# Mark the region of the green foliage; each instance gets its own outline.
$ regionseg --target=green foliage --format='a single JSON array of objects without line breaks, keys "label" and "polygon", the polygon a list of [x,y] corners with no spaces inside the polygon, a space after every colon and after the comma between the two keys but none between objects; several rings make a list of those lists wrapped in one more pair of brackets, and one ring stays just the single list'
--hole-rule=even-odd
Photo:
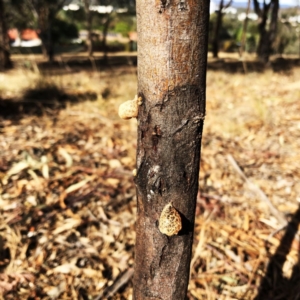
[{"label": "green foliage", "polygon": [[116,23],[116,25],[114,27],[114,32],[120,33],[124,36],[127,35],[130,30],[130,24],[126,23],[128,22],[121,22],[123,21]]},{"label": "green foliage", "polygon": [[297,53],[299,50],[299,43],[297,35],[296,28],[291,25],[291,24],[287,22],[283,23],[279,22],[278,25],[277,32],[277,36],[275,42],[274,48],[278,54],[289,53],[289,54],[293,53]]},{"label": "green foliage", "polygon": [[136,31],[137,30],[136,25],[136,17],[134,16],[135,17],[128,15],[117,15],[115,26],[112,29],[113,32],[121,33],[124,36],[128,36],[128,33],[132,31]]},{"label": "green foliage", "polygon": [[[222,51],[226,51],[230,52],[238,50],[237,49],[237,44],[239,41],[237,37],[239,36],[239,33],[242,27],[242,23],[236,19],[225,15],[223,17],[222,27],[220,29],[219,38],[220,46],[220,50]],[[214,34],[214,32],[216,24],[216,14],[212,14],[210,18],[209,31],[209,50],[213,49],[211,44]]]},{"label": "green foliage", "polygon": [[61,10],[59,13],[59,18],[69,23],[70,23],[74,24],[77,28],[79,30],[86,29],[86,18],[85,13],[83,8],[81,7],[79,10],[75,11],[68,10],[68,11]]},{"label": "green foliage", "polygon": [[[52,38],[54,43],[60,42],[64,42],[70,39],[77,38],[78,36],[78,30],[76,25],[72,21],[76,19],[67,18],[62,9],[58,15],[56,10],[60,10],[64,1],[60,0],[53,1],[47,0],[38,1],[30,0],[11,0],[7,2],[7,6],[9,9],[9,27],[11,28],[15,27],[21,30],[26,28],[39,29],[38,14],[39,9],[44,5],[49,9],[50,16],[52,17],[51,22],[51,28]],[[46,34],[46,33],[41,32],[41,35]]]},{"label": "green foliage", "polygon": [[[220,31],[220,39],[219,39],[221,51],[229,51],[227,52],[237,51],[237,46],[241,43],[243,28],[243,23],[235,18],[232,18],[224,14],[222,27]],[[274,47],[275,53],[281,54],[285,53],[287,54],[298,53],[299,49],[299,43],[296,30],[298,29],[287,22],[278,22],[277,36],[276,38]],[[248,52],[255,52],[259,41],[259,36],[258,25],[256,21],[248,20],[248,24],[247,29],[245,50]],[[212,14],[210,18],[209,31],[209,50],[212,50],[212,45],[211,44],[214,32],[214,27],[216,23],[216,14]],[[287,19],[292,15],[296,15],[295,9],[287,9],[282,12],[282,18]]]},{"label": "green foliage", "polygon": [[37,29],[38,28],[37,19],[32,8],[28,4],[25,0],[10,0],[5,3],[6,5],[8,28],[16,28],[20,29],[29,28]]},{"label": "green foliage", "polygon": [[71,39],[78,38],[78,30],[75,24],[70,23],[64,20],[59,19],[55,19],[52,26],[52,31],[53,41],[56,42],[65,42]]},{"label": "green foliage", "polygon": [[225,31],[229,39],[232,39],[236,41],[236,37],[239,30],[242,26],[242,22],[236,19],[234,19],[226,15],[223,18],[223,34],[224,38],[226,37],[225,33]]},{"label": "green foliage", "polygon": [[[252,53],[256,51],[257,43],[258,45],[259,34],[258,30],[257,23],[251,20],[248,20],[247,30],[246,35],[246,39],[245,50],[250,53]],[[241,43],[242,39],[243,29],[243,24],[241,24],[236,33],[236,36],[235,36],[237,43]]]}]

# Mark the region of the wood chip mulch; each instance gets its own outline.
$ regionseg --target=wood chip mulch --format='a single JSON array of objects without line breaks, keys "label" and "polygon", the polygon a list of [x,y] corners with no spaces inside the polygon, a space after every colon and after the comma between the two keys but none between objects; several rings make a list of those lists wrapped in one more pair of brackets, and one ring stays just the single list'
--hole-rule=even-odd
[{"label": "wood chip mulch", "polygon": [[[116,114],[118,105],[131,97],[125,91],[134,96],[136,87],[136,76],[132,73],[107,71],[99,77],[80,72],[67,80],[77,81],[85,75],[95,82],[102,80],[113,93],[104,100],[100,90],[93,90],[98,96],[98,100],[80,102],[61,109],[47,108],[42,115],[24,115],[17,120],[0,114],[0,299],[132,299],[132,283],[135,231],[136,202],[132,171],[135,166],[136,132],[136,120],[125,121],[118,119]],[[290,299],[298,299],[300,292],[299,252],[300,194],[300,69],[294,69],[290,74],[281,74],[270,71],[245,75],[209,71],[207,83],[207,114],[203,136],[199,193],[197,200],[194,246],[188,299]],[[13,80],[13,73],[4,74],[6,80]]]}]

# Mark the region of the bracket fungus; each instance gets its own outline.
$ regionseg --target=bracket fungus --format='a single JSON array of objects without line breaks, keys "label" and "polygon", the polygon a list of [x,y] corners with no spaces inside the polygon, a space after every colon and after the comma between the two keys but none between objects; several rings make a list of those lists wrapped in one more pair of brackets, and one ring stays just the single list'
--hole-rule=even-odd
[{"label": "bracket fungus", "polygon": [[133,100],[129,100],[123,103],[119,106],[119,117],[126,120],[129,119],[133,118],[137,118],[138,114],[138,109],[141,104],[142,106],[142,97],[138,97],[137,94]]},{"label": "bracket fungus", "polygon": [[180,215],[177,210],[173,207],[172,203],[168,203],[163,209],[160,216],[159,221],[159,228],[160,232],[168,236],[171,236],[179,234],[178,233],[182,228],[182,221]]}]

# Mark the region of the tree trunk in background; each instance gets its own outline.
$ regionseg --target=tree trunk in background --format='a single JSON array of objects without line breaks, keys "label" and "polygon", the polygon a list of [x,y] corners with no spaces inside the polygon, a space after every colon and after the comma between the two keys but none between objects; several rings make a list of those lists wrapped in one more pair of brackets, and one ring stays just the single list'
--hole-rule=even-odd
[{"label": "tree trunk in background", "polygon": [[5,21],[5,10],[3,0],[0,0],[0,71],[4,71],[4,70],[9,68],[12,67],[12,63],[10,59],[10,50],[9,41],[7,33],[7,29]]},{"label": "tree trunk in background", "polygon": [[214,58],[218,58],[219,48],[220,30],[222,28],[223,16],[224,15],[223,10],[229,7],[231,4],[233,0],[230,0],[225,6],[224,4],[224,0],[220,0],[219,9],[217,13],[217,17],[215,26],[214,35],[212,43],[212,48],[213,56]]},{"label": "tree trunk in background", "polygon": [[239,51],[239,55],[243,65],[243,69],[245,74],[247,73],[247,64],[243,57],[244,52],[246,48],[247,32],[248,22],[249,18],[248,17],[250,9],[251,4],[251,0],[248,0],[248,2],[246,12],[246,16],[243,23],[243,27],[242,31],[241,42]]},{"label": "tree trunk in background", "polygon": [[219,46],[219,35],[222,24],[223,12],[222,12],[224,4],[224,0],[220,0],[219,11],[218,9],[217,16],[214,31],[214,35],[212,43],[212,48],[213,56],[214,58],[218,58]]},{"label": "tree trunk in background", "polygon": [[52,27],[54,23],[57,14],[62,8],[66,0],[46,1],[38,0],[33,2],[32,1],[32,6],[37,17],[39,28],[41,32],[40,37],[42,41],[42,48],[43,54],[47,56],[49,62],[54,62],[54,47],[55,41],[53,37],[53,29]]},{"label": "tree trunk in background", "polygon": [[246,12],[246,16],[243,23],[243,27],[241,40],[240,51],[240,57],[242,57],[244,52],[246,48],[246,42],[247,32],[248,22],[249,18],[248,17],[250,9],[251,4],[251,0],[248,0],[248,2]]},{"label": "tree trunk in background", "polygon": [[49,19],[48,24],[47,33],[47,37],[46,48],[48,57],[48,61],[52,63],[54,60],[54,46],[52,34],[52,23]]},{"label": "tree trunk in background", "polygon": [[40,36],[42,43],[42,51],[45,58],[47,57],[49,62],[53,62],[54,58],[54,48],[52,36],[52,21],[54,17],[52,17],[50,9],[47,5],[40,6],[36,7],[36,12],[37,12],[39,28],[41,31]]},{"label": "tree trunk in background", "polygon": [[108,53],[107,44],[107,36],[110,23],[112,19],[111,15],[109,14],[107,17],[107,19],[105,21],[102,33],[102,40],[103,56],[104,63],[107,63],[107,51]]},{"label": "tree trunk in background", "polygon": [[[205,108],[206,74],[209,7],[209,0],[156,1],[150,0],[137,0],[138,47],[138,95],[143,98],[143,103],[139,108],[138,125],[137,170],[136,182],[137,190],[137,213],[134,288],[134,300],[171,299],[185,300],[188,285],[198,184],[201,141]],[[170,201],[182,217],[182,229],[178,235],[167,237],[158,230],[158,220],[163,209]]]},{"label": "tree trunk in background", "polygon": [[86,42],[87,44],[87,49],[88,55],[90,58],[93,54],[93,47],[92,30],[92,14],[89,8],[90,6],[90,0],[84,0],[84,6],[86,18],[88,35],[87,38]]},{"label": "tree trunk in background", "polygon": [[[272,53],[273,49],[273,45],[276,37],[277,26],[279,6],[279,0],[271,0],[268,4],[264,3],[262,9],[260,8],[258,0],[254,0],[254,5],[255,11],[259,17],[259,22],[258,27],[260,35],[259,44],[258,43],[257,54],[258,57],[262,62],[267,63],[269,60],[269,58]],[[269,29],[267,29],[268,13],[271,8],[271,18],[269,26]]]},{"label": "tree trunk in background", "polygon": [[270,53],[271,54],[274,47],[274,43],[276,38],[277,30],[278,17],[279,7],[279,0],[274,0],[272,1],[271,10],[271,18],[269,28],[269,45],[271,46]]}]

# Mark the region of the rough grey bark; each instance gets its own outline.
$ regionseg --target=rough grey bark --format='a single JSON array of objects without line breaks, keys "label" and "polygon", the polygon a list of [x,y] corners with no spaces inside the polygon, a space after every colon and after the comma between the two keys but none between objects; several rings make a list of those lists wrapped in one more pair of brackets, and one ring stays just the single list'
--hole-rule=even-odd
[{"label": "rough grey bark", "polygon": [[5,9],[4,5],[3,0],[0,0],[0,71],[2,71],[11,67],[12,63],[10,59],[9,39],[8,38],[6,25],[5,18]]},{"label": "rough grey bark", "polygon": [[[160,0],[137,0],[138,48],[138,96],[142,97],[143,103],[139,108],[138,124],[137,173],[136,179],[138,206],[137,214],[134,286],[134,300],[160,299],[185,299],[188,285],[198,183],[201,139],[205,112],[205,96],[209,6],[209,0],[188,0],[182,1]],[[167,237],[158,230],[158,220],[163,209],[170,201],[180,214],[182,221],[182,229],[178,235]]]}]

